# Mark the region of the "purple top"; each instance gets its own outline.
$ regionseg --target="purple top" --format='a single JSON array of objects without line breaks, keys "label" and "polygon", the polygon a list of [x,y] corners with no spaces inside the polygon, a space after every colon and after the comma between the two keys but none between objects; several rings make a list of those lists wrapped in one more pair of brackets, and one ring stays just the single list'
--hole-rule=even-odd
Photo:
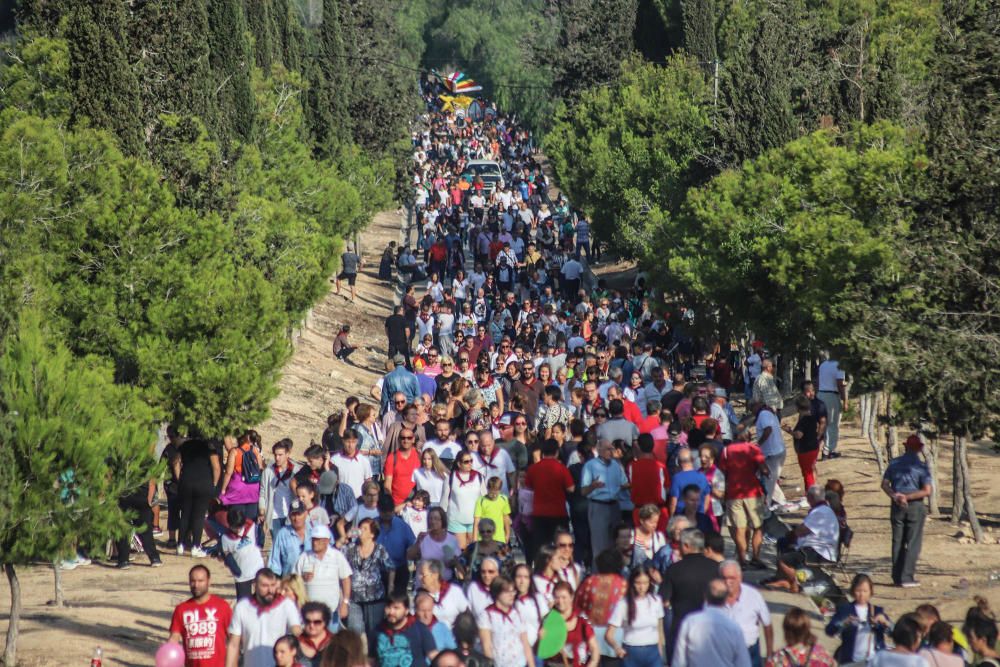
[{"label": "purple top", "polygon": [[[219,499],[222,504],[227,506],[233,505],[257,503],[259,499],[260,487],[259,483],[248,484],[244,482],[240,473],[234,469],[233,474],[229,482],[226,492],[220,495]],[[230,455],[239,454],[240,449],[233,449]]]}]

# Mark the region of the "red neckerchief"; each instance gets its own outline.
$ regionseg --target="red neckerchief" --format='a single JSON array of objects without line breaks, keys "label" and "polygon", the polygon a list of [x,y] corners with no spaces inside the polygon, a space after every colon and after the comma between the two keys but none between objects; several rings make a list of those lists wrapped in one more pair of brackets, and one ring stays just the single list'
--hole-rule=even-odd
[{"label": "red neckerchief", "polygon": [[467,485],[465,484],[473,483],[480,475],[477,471],[473,470],[470,473],[469,478],[465,480],[462,479],[460,472],[455,472],[455,477],[458,479],[460,487]]},{"label": "red neckerchief", "polygon": [[238,533],[234,531],[231,526],[227,531],[232,538],[242,539],[246,538],[250,530],[253,526],[255,521],[247,519],[242,528],[242,533]]},{"label": "red neckerchief", "polygon": [[315,470],[310,467],[310,479],[314,481],[314,482],[318,482],[322,475],[323,471],[321,470]]},{"label": "red neckerchief", "polygon": [[538,574],[536,575],[542,579],[546,582],[546,591],[544,591],[546,595],[550,593],[556,583],[558,583],[558,578],[551,578],[547,577],[543,574]]},{"label": "red neckerchief", "polygon": [[487,607],[486,611],[488,612],[492,610],[500,614],[505,620],[509,622],[513,622],[512,617],[512,613],[514,612],[514,608],[512,606],[510,611],[506,612],[501,609],[494,603]]},{"label": "red neckerchief", "polygon": [[334,635],[328,629],[324,628],[324,636],[321,642],[317,645],[303,633],[303,634],[299,636],[299,642],[309,646],[318,653],[324,649],[325,649],[332,639]]},{"label": "red neckerchief", "polygon": [[436,594],[421,586],[419,590],[428,594],[434,599],[436,595],[435,603],[440,604],[446,596],[450,588],[450,583],[441,580],[439,590]]},{"label": "red neckerchief", "polygon": [[387,621],[383,620],[382,627],[382,631],[386,633],[391,640],[395,634],[404,632],[408,629],[413,626],[416,621],[415,617],[413,615],[409,615],[406,620],[403,627],[400,629],[396,629],[388,625]]},{"label": "red neckerchief", "polygon": [[487,467],[494,467],[493,462],[498,454],[499,448],[494,445],[494,447],[488,459],[485,458],[481,452],[478,453],[480,460],[484,462]]},{"label": "red neckerchief", "polygon": [[261,606],[254,595],[248,598],[251,605],[255,607],[258,616],[277,607],[279,605],[284,601],[284,597],[278,593],[268,606]]}]

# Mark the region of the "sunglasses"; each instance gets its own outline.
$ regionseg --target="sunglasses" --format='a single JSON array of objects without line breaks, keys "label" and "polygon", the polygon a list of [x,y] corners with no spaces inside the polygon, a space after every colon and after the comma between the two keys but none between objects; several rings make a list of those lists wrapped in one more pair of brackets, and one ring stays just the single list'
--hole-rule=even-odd
[{"label": "sunglasses", "polygon": [[410,441],[414,440],[414,437],[412,436],[400,436],[400,438],[398,439],[405,441]]},{"label": "sunglasses", "polygon": [[321,618],[319,619],[305,619],[305,624],[308,625],[323,625],[324,623],[323,619]]},{"label": "sunglasses", "polygon": [[463,459],[458,463],[463,464],[470,464],[472,463],[472,459]]},{"label": "sunglasses", "polygon": [[513,424],[520,426],[526,426],[528,422],[524,421],[517,421]]},{"label": "sunglasses", "polygon": [[405,405],[407,400],[403,399],[402,400],[398,400],[394,401],[396,405]]},{"label": "sunglasses", "polygon": [[453,364],[451,363],[443,363],[442,366],[444,368],[448,368],[453,367]]},{"label": "sunglasses", "polygon": [[573,542],[565,542],[563,543],[558,543],[557,546],[559,548],[571,548],[576,544]]},{"label": "sunglasses", "polygon": [[595,418],[607,418],[609,414],[605,413],[594,413]]}]

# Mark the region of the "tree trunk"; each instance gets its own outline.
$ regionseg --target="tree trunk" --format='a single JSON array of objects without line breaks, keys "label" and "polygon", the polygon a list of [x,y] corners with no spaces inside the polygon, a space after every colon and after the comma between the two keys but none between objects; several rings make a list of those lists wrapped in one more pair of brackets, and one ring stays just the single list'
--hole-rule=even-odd
[{"label": "tree trunk", "polygon": [[958,526],[965,508],[965,499],[963,479],[964,470],[958,456],[960,449],[958,436],[953,436],[953,465],[951,525]]},{"label": "tree trunk", "polygon": [[925,460],[928,466],[933,481],[932,492],[928,499],[930,515],[935,516],[940,516],[940,487],[938,471],[938,465],[939,443],[937,438],[932,436],[919,435],[925,444],[924,450]]},{"label": "tree trunk", "polygon": [[3,567],[9,583],[11,602],[9,622],[6,640],[6,645],[3,657],[3,664],[7,667],[14,667],[16,663],[16,650],[19,628],[19,623],[22,607],[21,593],[19,582],[15,568],[13,564],[5,563]]},{"label": "tree trunk", "polygon": [[894,414],[893,413],[893,397],[891,388],[887,387],[883,392],[885,404],[885,414],[887,426],[886,431],[886,443],[887,461],[891,461],[895,456],[895,449],[898,443],[898,432]]},{"label": "tree trunk", "polygon": [[875,393],[868,393],[860,395],[860,410],[861,428],[876,458],[880,478],[885,470],[886,465],[883,451],[878,441],[878,434],[877,423],[879,411],[879,395]]},{"label": "tree trunk", "polygon": [[956,446],[955,457],[959,462],[959,466],[962,473],[962,483],[961,493],[964,499],[964,506],[969,518],[974,537],[977,543],[982,543],[984,536],[983,530],[977,516],[971,491],[971,481],[968,466],[966,439],[965,437],[957,437],[955,443]]},{"label": "tree trunk", "polygon": [[58,607],[65,607],[65,599],[62,578],[62,572],[59,561],[57,560],[53,562],[54,578],[54,595],[53,606]]}]

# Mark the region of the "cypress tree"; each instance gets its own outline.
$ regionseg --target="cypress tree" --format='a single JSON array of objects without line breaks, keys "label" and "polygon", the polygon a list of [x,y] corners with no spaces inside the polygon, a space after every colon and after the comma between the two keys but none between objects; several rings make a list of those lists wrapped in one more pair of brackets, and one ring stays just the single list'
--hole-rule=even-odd
[{"label": "cypress tree", "polygon": [[277,27],[272,0],[246,0],[244,5],[249,29],[254,39],[253,49],[256,65],[266,73],[270,72],[272,64],[276,59],[280,59],[280,37],[277,33]]},{"label": "cypress tree", "polygon": [[307,113],[309,126],[317,154],[321,156],[333,155],[339,146],[350,138],[351,120],[348,110],[348,90],[346,74],[349,62],[345,57],[346,51],[341,30],[341,21],[337,0],[324,0],[322,16],[315,55],[306,66],[309,71],[310,88],[307,98]]},{"label": "cypress tree", "polygon": [[255,115],[255,101],[251,84],[252,53],[246,35],[246,21],[241,0],[211,0],[208,5],[210,61],[213,73],[218,109],[218,135],[225,146],[233,140],[248,141],[252,138]]},{"label": "cypress tree", "polygon": [[272,15],[276,25],[277,51],[288,70],[306,74],[306,69],[303,63],[303,54],[305,38],[305,32],[297,14],[292,9],[288,0],[273,0]]},{"label": "cypress tree", "polygon": [[138,76],[143,113],[143,122],[148,134],[157,126],[161,114],[196,116],[211,127],[216,125],[213,82],[209,59],[207,0],[156,0],[136,6],[130,24],[130,41],[134,61],[138,63]]},{"label": "cypress tree", "polygon": [[143,136],[140,118],[140,100],[137,80],[126,56],[126,17],[123,3],[113,0],[94,0],[90,2],[76,3],[69,15],[66,36],[70,46],[70,75],[73,91],[72,121],[76,123],[87,119],[92,126],[109,130],[117,137],[124,151],[131,154],[138,154],[143,148]]},{"label": "cypress tree", "polygon": [[697,58],[704,66],[715,61],[718,55],[716,36],[716,9],[714,0],[681,0],[681,6],[683,14],[684,34],[684,45],[686,50]]}]

